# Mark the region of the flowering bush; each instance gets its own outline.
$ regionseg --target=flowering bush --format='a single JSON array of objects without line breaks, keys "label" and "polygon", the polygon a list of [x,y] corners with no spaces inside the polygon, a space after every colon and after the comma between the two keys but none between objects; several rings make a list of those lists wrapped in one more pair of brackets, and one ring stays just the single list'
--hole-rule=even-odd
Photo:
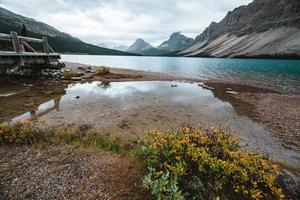
[{"label": "flowering bush", "polygon": [[33,144],[31,145],[40,144],[54,144],[52,145],[61,144],[68,144],[76,146],[80,145],[84,147],[96,147],[96,148],[116,153],[120,153],[123,147],[118,139],[101,134],[92,130],[85,130],[83,134],[81,135],[77,133],[76,129],[69,128],[69,127],[57,129],[56,130],[52,129],[45,130],[38,128],[38,125],[33,123],[33,121],[28,120],[26,121],[20,121],[15,124],[0,124],[0,144]]},{"label": "flowering bush", "polygon": [[109,73],[109,69],[107,67],[101,66],[99,68],[98,66],[95,70],[95,74],[99,76]]},{"label": "flowering bush", "polygon": [[220,198],[231,199],[283,199],[284,197],[282,190],[276,186],[275,180],[278,173],[278,167],[263,159],[261,156],[243,151],[238,144],[237,138],[225,132],[216,129],[212,129],[204,131],[194,129],[191,127],[184,127],[179,130],[171,131],[167,133],[155,132],[150,133],[151,140],[143,141],[138,154],[143,160],[148,169],[146,174],[143,179],[143,183],[146,188],[150,189],[152,194],[158,199],[216,199]]},{"label": "flowering bush", "polygon": [[34,125],[32,121],[28,120],[27,121],[17,122],[17,123],[13,125],[7,124],[1,124],[0,127],[0,143],[12,143],[21,144],[34,143],[35,140],[39,137],[41,137],[40,133],[41,131],[35,126]]}]

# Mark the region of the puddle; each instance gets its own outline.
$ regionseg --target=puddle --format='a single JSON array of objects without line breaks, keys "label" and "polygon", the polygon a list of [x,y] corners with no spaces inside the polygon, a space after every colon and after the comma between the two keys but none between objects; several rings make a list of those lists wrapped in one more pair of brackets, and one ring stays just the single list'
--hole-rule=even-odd
[{"label": "puddle", "polygon": [[7,97],[17,94],[16,92],[13,92],[9,93],[3,93],[1,94],[0,92],[0,97]]},{"label": "puddle", "polygon": [[[35,118],[45,122],[45,126],[58,126],[64,124],[90,124],[99,129],[116,134],[117,136],[126,140],[137,139],[144,137],[147,130],[152,129],[159,129],[163,130],[173,128],[177,128],[183,124],[190,123],[194,125],[200,125],[207,127],[213,126],[227,130],[237,135],[241,138],[242,143],[246,148],[267,154],[272,158],[280,162],[292,165],[299,166],[300,162],[300,158],[298,154],[291,150],[283,148],[278,140],[265,131],[261,125],[252,121],[248,118],[237,115],[230,103],[222,101],[215,97],[211,91],[203,88],[197,84],[185,83],[181,82],[153,81],[151,82],[124,82],[112,83],[104,85],[100,82],[84,83],[79,83],[59,88],[55,88],[55,92],[48,92],[43,88],[32,88],[30,94],[26,93],[12,96],[4,98],[11,98],[11,102],[22,102],[19,104],[13,104],[13,108],[8,104],[3,104],[1,112],[9,110],[18,110],[19,114],[9,118],[14,122],[24,119]],[[0,116],[4,120],[13,113],[9,114]],[[24,108],[24,103],[30,103],[34,104]]]}]

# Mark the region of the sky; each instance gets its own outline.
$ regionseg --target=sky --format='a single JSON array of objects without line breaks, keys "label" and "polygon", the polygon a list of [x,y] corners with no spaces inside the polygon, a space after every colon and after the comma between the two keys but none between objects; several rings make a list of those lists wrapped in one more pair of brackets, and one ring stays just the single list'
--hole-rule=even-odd
[{"label": "sky", "polygon": [[170,34],[174,32],[180,31],[185,35],[193,38],[200,34],[212,21],[218,22],[224,17],[228,11],[232,10],[236,7],[250,3],[253,0],[0,0],[0,6],[18,14],[38,20],[48,24],[59,30],[70,34],[86,42],[94,44],[103,43],[101,42],[122,45],[130,45],[138,38],[142,38],[153,45],[158,45],[169,38]]}]

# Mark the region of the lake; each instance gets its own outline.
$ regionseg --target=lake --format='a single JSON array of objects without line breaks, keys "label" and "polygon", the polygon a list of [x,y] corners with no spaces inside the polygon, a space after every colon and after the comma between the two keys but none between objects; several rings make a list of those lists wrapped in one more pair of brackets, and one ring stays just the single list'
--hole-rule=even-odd
[{"label": "lake", "polygon": [[62,55],[62,61],[65,61],[81,63],[89,65],[103,65],[111,67],[135,69],[149,71],[160,72],[170,74],[180,75],[208,80],[214,80],[227,81],[273,89],[283,91],[295,93],[300,93],[300,60],[285,60],[263,59],[240,59],[206,58],[167,57],[153,57],[131,56],[107,56],[85,55]]}]

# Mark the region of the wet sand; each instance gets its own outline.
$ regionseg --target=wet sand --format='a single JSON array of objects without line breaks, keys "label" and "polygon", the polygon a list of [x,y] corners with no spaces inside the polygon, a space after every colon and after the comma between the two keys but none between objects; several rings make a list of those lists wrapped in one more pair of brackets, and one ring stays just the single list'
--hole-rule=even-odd
[{"label": "wet sand", "polygon": [[[261,124],[274,136],[280,138],[283,146],[287,148],[292,149],[300,153],[300,95],[286,94],[281,93],[265,89],[245,85],[241,85],[229,83],[215,82],[207,82],[207,85],[214,88],[213,92],[215,96],[223,100],[231,103],[237,112],[241,115],[246,116]],[[231,94],[226,92],[234,90],[238,94]]]}]

